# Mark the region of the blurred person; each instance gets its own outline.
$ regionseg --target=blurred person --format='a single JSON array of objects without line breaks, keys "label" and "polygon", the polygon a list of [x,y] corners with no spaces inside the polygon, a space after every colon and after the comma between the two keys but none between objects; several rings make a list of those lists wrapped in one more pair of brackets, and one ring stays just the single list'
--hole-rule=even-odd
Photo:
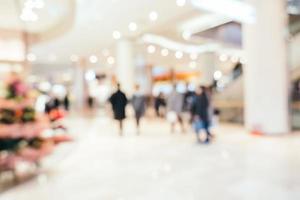
[{"label": "blurred person", "polygon": [[168,112],[167,117],[171,124],[171,133],[174,133],[175,129],[176,122],[180,122],[178,123],[180,124],[182,133],[186,132],[185,131],[182,117],[183,107],[183,102],[184,98],[182,94],[181,94],[176,90],[177,86],[175,85],[174,84],[172,92],[170,94],[167,99],[167,108]]},{"label": "blurred person", "polygon": [[66,111],[69,111],[70,105],[69,93],[66,93],[66,94],[63,100],[63,104]]},{"label": "blurred person", "polygon": [[184,94],[183,109],[183,111],[188,112],[192,111],[191,110],[192,105],[195,94],[195,92],[189,89],[189,85],[187,82],[186,87],[186,92]]},{"label": "blurred person", "polygon": [[209,99],[205,91],[205,87],[201,86],[196,89],[196,94],[192,105],[191,112],[194,127],[197,137],[198,142],[201,142],[200,135],[201,130],[204,129],[206,133],[206,138],[204,142],[209,143],[212,136],[209,130],[209,124],[210,126],[209,117],[209,108],[210,104]]},{"label": "blurred person", "polygon": [[163,117],[162,111],[163,110],[161,109],[166,107],[166,101],[164,96],[162,92],[160,92],[158,96],[155,99],[154,105],[157,117]]},{"label": "blurred person", "polygon": [[136,124],[137,128],[137,134],[141,133],[140,132],[140,119],[144,116],[146,109],[146,99],[145,95],[142,94],[140,90],[140,86],[138,85],[136,85],[135,92],[133,95],[131,102],[135,113]]},{"label": "blurred person", "polygon": [[121,86],[118,82],[117,87],[117,91],[110,96],[109,101],[111,104],[114,115],[114,119],[118,121],[119,123],[119,133],[121,137],[123,134],[123,121],[126,117],[126,113],[125,111],[128,100],[124,92],[121,91]]}]

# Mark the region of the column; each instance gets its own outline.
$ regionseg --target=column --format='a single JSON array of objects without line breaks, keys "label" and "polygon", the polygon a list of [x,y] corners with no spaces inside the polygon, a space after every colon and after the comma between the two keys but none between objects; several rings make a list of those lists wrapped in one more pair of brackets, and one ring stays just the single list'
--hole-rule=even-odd
[{"label": "column", "polygon": [[255,131],[262,134],[282,134],[290,132],[289,108],[288,104],[289,94],[289,71],[287,59],[287,43],[285,38],[287,30],[287,21],[286,0],[248,0],[248,2],[256,8],[256,22],[252,24],[243,24],[243,42],[247,63],[244,68],[245,76],[245,124],[247,129],[251,131]]},{"label": "column", "polygon": [[78,63],[77,62],[75,67],[74,74],[74,82],[73,93],[75,100],[74,104],[74,108],[79,111],[83,111],[86,106],[86,102],[88,94],[88,90],[87,83],[85,79],[86,64],[86,59],[82,58],[81,58]]},{"label": "column", "polygon": [[214,82],[215,63],[215,53],[204,53],[199,56],[199,64],[201,76],[199,84],[205,86],[209,86],[213,84]]},{"label": "column", "polygon": [[116,49],[117,67],[116,72],[116,76],[117,80],[121,85],[121,87],[124,92],[130,96],[133,94],[134,90],[134,86],[136,81],[135,78],[135,66],[134,53],[134,49],[133,45],[131,41],[127,39],[123,39],[119,41],[118,41]]}]

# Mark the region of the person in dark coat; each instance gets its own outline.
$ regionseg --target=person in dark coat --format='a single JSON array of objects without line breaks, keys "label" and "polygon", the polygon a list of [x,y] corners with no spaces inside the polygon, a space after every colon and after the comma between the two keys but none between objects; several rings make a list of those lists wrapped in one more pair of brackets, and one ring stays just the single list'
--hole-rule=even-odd
[{"label": "person in dark coat", "polygon": [[198,88],[197,88],[195,97],[192,105],[191,112],[192,118],[194,123],[195,129],[197,136],[197,138],[199,142],[201,141],[199,135],[200,132],[202,128],[205,130],[206,134],[206,138],[205,143],[209,143],[211,138],[211,134],[209,130],[210,123],[209,116],[209,109],[210,103],[206,93],[205,94],[205,89],[204,87],[200,87]]},{"label": "person in dark coat", "polygon": [[145,95],[140,92],[140,86],[138,85],[136,85],[136,91],[133,95],[131,102],[135,113],[136,124],[137,128],[137,134],[139,134],[140,124],[140,119],[144,116],[146,109],[146,100]]},{"label": "person in dark coat", "polygon": [[115,120],[119,121],[120,133],[121,137],[123,133],[123,121],[126,117],[126,113],[125,111],[128,100],[126,96],[121,90],[121,86],[119,83],[117,86],[117,91],[114,93],[113,93],[109,99],[109,101],[111,104],[114,115]]},{"label": "person in dark coat", "polygon": [[162,92],[160,92],[158,96],[155,99],[154,106],[156,113],[157,117],[163,117],[163,115],[161,111],[162,106],[163,107],[166,107],[166,101],[164,96]]}]

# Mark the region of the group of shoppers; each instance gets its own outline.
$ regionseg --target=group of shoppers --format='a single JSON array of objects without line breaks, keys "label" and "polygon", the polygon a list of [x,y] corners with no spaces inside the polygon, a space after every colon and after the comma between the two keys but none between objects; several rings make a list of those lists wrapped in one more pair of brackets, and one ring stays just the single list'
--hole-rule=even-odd
[{"label": "group of shoppers", "polygon": [[[154,106],[156,113],[158,117],[163,117],[165,116],[171,125],[171,132],[174,133],[175,131],[175,127],[177,123],[180,125],[182,133],[186,133],[185,122],[185,116],[188,116],[189,120],[188,120],[192,125],[195,131],[197,138],[198,142],[210,143],[212,137],[212,133],[211,135],[210,130],[212,119],[212,112],[213,114],[211,103],[211,93],[209,89],[203,86],[199,87],[194,91],[187,90],[184,94],[180,93],[176,90],[176,85],[174,85],[171,93],[166,97],[161,93],[155,98],[154,102]],[[140,132],[140,120],[144,115],[146,111],[146,105],[147,99],[145,95],[141,92],[139,84],[135,87],[135,91],[130,100],[128,99],[126,95],[121,89],[121,85],[117,83],[117,90],[113,93],[109,99],[112,109],[114,115],[114,119],[118,121],[119,125],[120,135],[123,136],[123,121],[126,117],[126,107],[129,102],[131,103],[134,111],[137,129],[137,134],[141,133]],[[205,133],[205,139],[201,139],[201,135],[200,134],[203,129]],[[166,117],[161,110],[165,107],[166,113]]]}]

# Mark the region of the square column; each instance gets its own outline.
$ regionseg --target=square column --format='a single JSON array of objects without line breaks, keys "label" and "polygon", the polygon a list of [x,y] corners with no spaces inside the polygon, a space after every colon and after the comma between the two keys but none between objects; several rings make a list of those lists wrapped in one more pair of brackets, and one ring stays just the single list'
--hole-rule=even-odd
[{"label": "square column", "polygon": [[244,68],[245,76],[245,118],[246,128],[251,131],[255,131],[264,134],[284,134],[290,132],[289,105],[289,70],[287,58],[287,45],[286,36],[288,23],[287,20],[286,0],[247,0],[256,10],[256,22],[252,24],[243,24],[243,40],[247,63]]}]

